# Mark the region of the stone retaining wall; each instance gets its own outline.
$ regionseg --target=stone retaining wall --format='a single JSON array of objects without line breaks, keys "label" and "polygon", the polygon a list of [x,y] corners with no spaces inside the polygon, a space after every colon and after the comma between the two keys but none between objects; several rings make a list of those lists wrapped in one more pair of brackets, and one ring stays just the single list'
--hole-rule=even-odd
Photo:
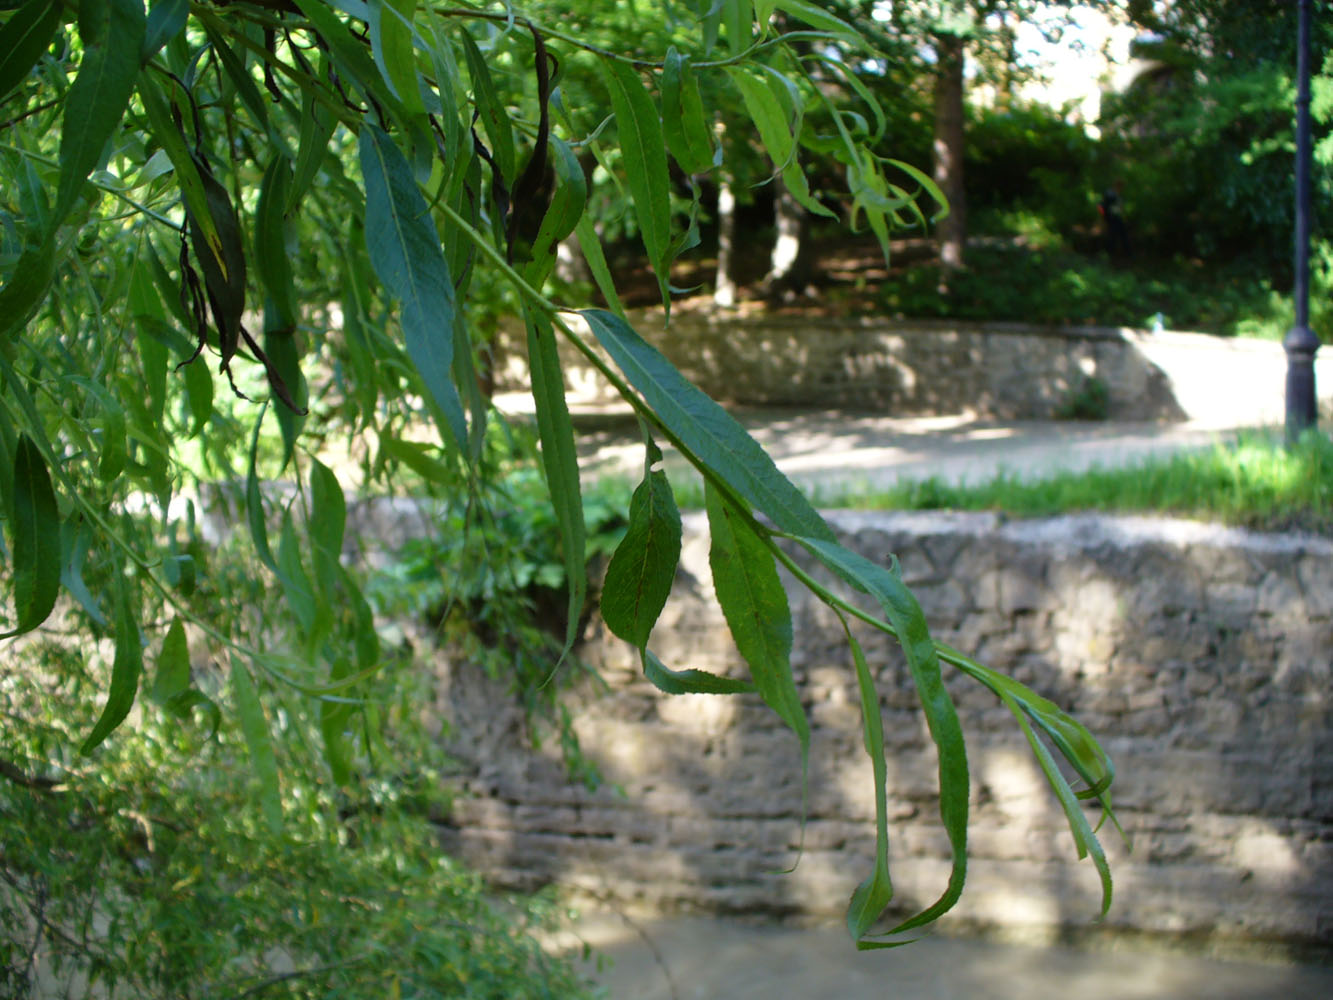
[{"label": "stone retaining wall", "polygon": [[[705,392],[722,401],[747,405],[808,406],[914,415],[973,411],[980,416],[1004,419],[1050,419],[1090,375],[1109,389],[1110,417],[1132,420],[1182,419],[1189,414],[1174,399],[1170,380],[1143,349],[1144,343],[1185,336],[1196,353],[1227,342],[1199,335],[1150,335],[1122,328],[1033,326],[1021,324],[867,318],[815,320],[801,317],[680,314],[665,329],[659,313],[641,312],[630,316],[635,328]],[[568,388],[585,399],[612,398],[613,391],[575,350],[561,343]],[[501,336],[501,388],[524,389],[527,385],[524,339],[516,335]]]},{"label": "stone retaining wall", "polygon": [[[1184,522],[1082,516],[1012,523],[991,515],[838,513],[829,520],[853,549],[880,560],[895,552],[937,635],[1027,683],[1079,716],[1104,742],[1119,768],[1113,799],[1135,849],[1128,854],[1113,830],[1102,831],[1117,884],[1110,929],[1325,946],[1333,935],[1333,736],[1329,694],[1333,670],[1333,542],[1302,536],[1264,536]],[[809,817],[799,867],[788,875],[800,838],[800,777],[794,740],[756,698],[666,697],[642,680],[630,650],[592,624],[582,653],[609,681],[609,693],[584,696],[575,720],[585,749],[613,784],[591,793],[566,782],[556,751],[535,755],[523,748],[521,714],[501,690],[466,669],[444,669],[439,710],[455,724],[453,746],[468,775],[444,839],[462,857],[504,883],[530,885],[554,880],[630,907],[838,915],[874,857],[873,788],[861,741],[857,690],[836,619],[793,588],[794,667],[812,725]],[[986,690],[949,674],[973,764],[971,862],[966,893],[950,922],[1016,929],[1087,927],[1100,900],[1092,867],[1075,861],[1066,825],[1010,716]],[[936,761],[899,654],[874,632],[860,635],[878,677],[888,750],[891,863],[903,906],[929,903],[946,884],[949,852],[936,813]],[[710,592],[705,523],[687,514],[685,552],[675,592],[652,643],[668,665],[734,673],[742,669]]]}]

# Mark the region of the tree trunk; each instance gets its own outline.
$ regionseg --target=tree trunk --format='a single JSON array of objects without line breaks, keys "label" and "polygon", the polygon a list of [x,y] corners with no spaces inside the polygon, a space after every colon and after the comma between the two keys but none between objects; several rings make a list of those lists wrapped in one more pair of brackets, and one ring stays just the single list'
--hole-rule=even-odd
[{"label": "tree trunk", "polygon": [[713,296],[714,304],[726,308],[734,307],[736,299],[736,287],[731,272],[735,235],[735,198],[728,175],[720,172],[718,184],[718,202],[717,206],[718,238],[717,271]]},{"label": "tree trunk", "polygon": [[770,257],[770,268],[763,280],[763,287],[766,295],[773,296],[799,291],[805,279],[802,254],[805,213],[801,205],[790,192],[782,178],[778,176],[774,180],[774,210],[776,237]]},{"label": "tree trunk", "polygon": [[935,123],[933,147],[934,179],[949,203],[949,213],[938,225],[937,236],[941,269],[941,285],[947,288],[948,276],[964,266],[966,231],[966,210],[963,181],[964,125],[964,40],[962,36],[950,34],[936,35],[937,73],[935,87]]}]

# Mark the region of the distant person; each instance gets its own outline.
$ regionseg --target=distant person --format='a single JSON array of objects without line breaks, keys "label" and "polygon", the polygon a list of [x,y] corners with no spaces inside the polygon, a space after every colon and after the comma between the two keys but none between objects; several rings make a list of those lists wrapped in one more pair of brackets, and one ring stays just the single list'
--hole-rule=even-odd
[{"label": "distant person", "polygon": [[1106,246],[1108,254],[1112,257],[1129,257],[1131,252],[1128,230],[1123,214],[1121,193],[1124,181],[1117,179],[1112,186],[1106,189],[1097,207],[1104,220]]}]

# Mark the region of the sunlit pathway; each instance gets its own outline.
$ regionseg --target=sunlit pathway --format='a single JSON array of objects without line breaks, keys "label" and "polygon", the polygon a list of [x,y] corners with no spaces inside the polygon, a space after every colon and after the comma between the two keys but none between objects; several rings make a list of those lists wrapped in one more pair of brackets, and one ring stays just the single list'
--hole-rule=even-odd
[{"label": "sunlit pathway", "polygon": [[934,936],[897,950],[857,953],[841,928],[795,928],[698,917],[628,922],[612,913],[587,915],[579,926],[579,936],[612,963],[601,972],[588,968],[612,1000],[937,1000],[1255,1000],[1324,1000],[1333,996],[1333,966],[1206,958],[1125,946],[1112,951],[1018,945]]}]

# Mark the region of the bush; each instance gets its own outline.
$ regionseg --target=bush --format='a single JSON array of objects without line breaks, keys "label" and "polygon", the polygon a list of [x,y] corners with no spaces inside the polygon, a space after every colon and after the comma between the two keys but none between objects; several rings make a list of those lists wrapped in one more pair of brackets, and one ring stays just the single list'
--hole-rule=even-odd
[{"label": "bush", "polygon": [[[0,709],[8,720],[29,720],[0,729],[0,755],[10,780],[0,780],[0,820],[6,831],[0,862],[0,994],[15,998],[65,989],[111,997],[365,997],[567,998],[585,995],[569,966],[543,953],[529,932],[552,921],[557,911],[548,900],[495,900],[475,876],[442,855],[429,817],[447,807],[438,790],[444,762],[421,736],[408,672],[366,694],[380,703],[391,738],[371,751],[369,777],[341,791],[324,778],[315,745],[321,720],[302,714],[303,700],[266,701],[266,714],[287,735],[279,750],[285,807],[278,827],[258,803],[243,730],[225,710],[214,738],[203,714],[184,722],[155,705],[108,740],[95,768],[74,757],[77,727],[93,719],[106,665],[77,648],[44,639],[5,659],[0,679]],[[226,709],[232,706],[221,678],[208,673],[199,682]],[[61,762],[33,772],[33,759]],[[407,758],[430,763],[403,770]]]}]

